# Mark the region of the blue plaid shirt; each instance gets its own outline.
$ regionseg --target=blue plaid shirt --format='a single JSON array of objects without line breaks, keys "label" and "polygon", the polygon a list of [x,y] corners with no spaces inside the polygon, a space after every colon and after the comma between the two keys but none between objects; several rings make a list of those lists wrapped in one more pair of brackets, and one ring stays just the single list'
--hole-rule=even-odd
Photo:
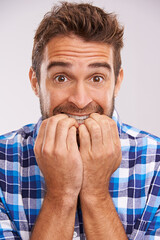
[{"label": "blue plaid shirt", "polygon": [[[129,239],[143,239],[147,240],[152,239],[156,240],[160,239],[160,139],[147,133],[121,123],[115,110],[113,117],[117,124],[121,141],[122,155],[122,161],[120,166],[112,176],[110,180],[110,191],[115,207]],[[32,124],[25,126],[19,130],[7,134],[0,137],[0,239],[21,239],[25,240],[29,239],[30,234],[42,205],[46,190],[44,180],[36,161],[33,149],[34,143],[41,123],[41,119],[36,125]],[[86,239],[83,231],[82,212],[78,203],[75,222],[75,227],[73,239]]]}]

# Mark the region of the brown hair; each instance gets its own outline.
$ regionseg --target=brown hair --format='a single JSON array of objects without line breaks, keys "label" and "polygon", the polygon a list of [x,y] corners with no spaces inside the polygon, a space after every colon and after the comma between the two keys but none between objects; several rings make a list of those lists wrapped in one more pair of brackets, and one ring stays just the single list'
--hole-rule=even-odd
[{"label": "brown hair", "polygon": [[114,68],[115,78],[117,79],[121,65],[121,57],[120,52],[123,45],[123,33],[124,29],[118,22],[114,14],[104,12],[103,10],[88,3],[84,4],[62,2],[60,6],[56,6],[49,12],[45,15],[38,28],[35,35],[34,40],[34,44],[32,54],[32,66],[36,74],[38,81],[40,80],[40,67],[43,57],[44,48],[49,41],[54,37],[60,35],[67,35],[74,34],[80,37],[86,41],[92,41],[106,43],[113,47],[114,55]]}]

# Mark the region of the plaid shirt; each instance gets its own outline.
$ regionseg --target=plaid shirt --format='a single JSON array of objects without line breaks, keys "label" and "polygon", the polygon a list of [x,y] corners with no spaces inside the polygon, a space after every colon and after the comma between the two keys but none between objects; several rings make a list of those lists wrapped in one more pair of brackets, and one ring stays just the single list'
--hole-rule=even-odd
[{"label": "plaid shirt", "polygon": [[[160,139],[147,133],[121,123],[115,110],[113,118],[116,122],[118,127],[122,150],[122,161],[120,166],[112,176],[110,180],[110,191],[115,207],[129,239],[143,239],[147,240],[152,239],[156,240],[160,239]],[[0,239],[21,239],[25,240],[29,239],[30,233],[34,225],[42,205],[46,190],[44,179],[40,171],[36,161],[33,149],[34,143],[41,123],[41,119],[36,125],[33,124],[25,126],[19,130],[10,133],[0,137]],[[86,239],[83,231],[82,212],[78,203],[75,222],[75,227],[73,239]]]}]

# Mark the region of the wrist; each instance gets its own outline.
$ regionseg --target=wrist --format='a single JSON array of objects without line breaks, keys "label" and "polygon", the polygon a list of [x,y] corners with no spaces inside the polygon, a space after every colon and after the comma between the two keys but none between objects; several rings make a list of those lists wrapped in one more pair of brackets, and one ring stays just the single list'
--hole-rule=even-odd
[{"label": "wrist", "polygon": [[80,197],[81,199],[86,201],[89,200],[97,201],[98,200],[102,200],[102,201],[109,197],[110,197],[109,189],[110,188],[105,185],[104,187],[92,189],[90,188],[82,188],[80,192]]},{"label": "wrist", "polygon": [[99,206],[99,204],[103,205],[103,204],[107,205],[105,204],[112,199],[111,198],[109,191],[105,191],[105,192],[97,194],[93,194],[95,193],[91,194],[89,192],[89,194],[85,192],[81,192],[80,195],[81,206],[92,207],[96,206],[97,208],[97,203]]},{"label": "wrist", "polygon": [[69,208],[67,209],[73,208],[77,206],[78,195],[65,194],[61,195],[53,195],[47,192],[45,198],[45,200],[46,204],[52,208],[53,205],[54,209],[56,205],[59,208],[65,209]]}]

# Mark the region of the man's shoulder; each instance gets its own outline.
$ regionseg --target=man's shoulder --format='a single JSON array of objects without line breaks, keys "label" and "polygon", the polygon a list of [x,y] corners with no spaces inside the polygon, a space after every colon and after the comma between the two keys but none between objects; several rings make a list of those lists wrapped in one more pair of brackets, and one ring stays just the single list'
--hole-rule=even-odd
[{"label": "man's shoulder", "polygon": [[12,140],[13,139],[17,136],[22,136],[24,138],[29,136],[27,135],[32,135],[33,132],[36,124],[28,124],[22,127],[17,130],[12,131],[4,134],[2,135],[0,135],[0,141]]},{"label": "man's shoulder", "polygon": [[130,143],[134,143],[140,146],[153,146],[151,147],[158,146],[156,147],[160,148],[160,137],[159,137],[148,132],[143,130],[141,130],[137,128],[127,124],[123,123],[122,126],[121,136],[120,136],[122,140],[129,139]]},{"label": "man's shoulder", "polygon": [[15,130],[11,132],[9,132],[0,136],[0,151],[4,151],[2,150],[5,149],[15,147],[19,145],[25,145],[23,144],[27,143],[27,139],[33,139],[34,137],[35,132],[36,124],[28,124],[22,127],[17,130]]},{"label": "man's shoulder", "polygon": [[112,119],[116,122],[118,128],[120,139],[125,143],[129,142],[132,146],[132,143],[139,142],[146,144],[148,141],[148,144],[154,144],[159,145],[160,143],[160,137],[154,135],[146,131],[142,130],[130,125],[123,122],[121,120],[118,113],[115,108]]}]

